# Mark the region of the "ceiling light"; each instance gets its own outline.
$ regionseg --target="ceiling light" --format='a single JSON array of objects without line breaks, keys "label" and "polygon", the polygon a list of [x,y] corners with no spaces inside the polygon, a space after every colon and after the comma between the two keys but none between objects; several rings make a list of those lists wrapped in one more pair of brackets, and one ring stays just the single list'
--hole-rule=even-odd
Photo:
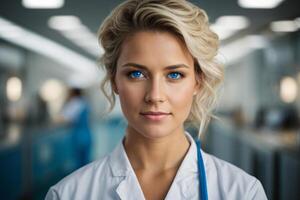
[{"label": "ceiling light", "polygon": [[[59,62],[65,67],[70,70],[70,75],[78,74],[78,77],[86,80],[84,88],[94,84],[99,81],[100,77],[99,71],[95,61],[90,59],[75,52],[49,39],[37,34],[32,32],[13,23],[5,19],[0,17],[0,38],[17,45],[37,53],[45,56]],[[22,32],[22,37],[15,37],[13,38],[6,34],[3,34],[1,27],[1,22],[12,25],[18,28]]]},{"label": "ceiling light", "polygon": [[271,30],[275,32],[293,32],[297,30],[298,28],[297,23],[295,21],[291,21],[288,20],[284,21],[280,21],[272,22],[270,26]]},{"label": "ceiling light", "polygon": [[20,27],[16,26],[13,24],[1,18],[0,19],[0,36],[9,37],[11,38],[21,36],[22,34],[22,29]]},{"label": "ceiling light", "polygon": [[36,9],[52,9],[61,8],[64,4],[64,0],[22,0],[22,4],[25,8]]},{"label": "ceiling light", "polygon": [[59,80],[55,79],[47,79],[42,85],[39,90],[39,94],[42,99],[47,102],[47,108],[48,106],[50,116],[52,116],[52,117],[58,114],[58,113],[61,109],[63,103],[66,96],[67,92],[65,85]]},{"label": "ceiling light", "polygon": [[257,49],[261,49],[266,47],[268,43],[265,37],[264,37],[260,35],[250,35],[246,37],[246,39],[248,43],[250,48]]},{"label": "ceiling light", "polygon": [[285,0],[260,0],[262,1],[256,0],[238,0],[238,5],[241,7],[246,8],[263,9],[271,9],[277,7],[280,3],[284,1]]},{"label": "ceiling light", "polygon": [[216,20],[216,24],[220,25],[227,29],[234,30],[239,30],[247,28],[249,25],[250,24],[248,19],[246,17],[242,16],[221,16]]},{"label": "ceiling light", "polygon": [[90,30],[79,29],[78,30],[70,31],[65,31],[61,32],[62,35],[72,41],[79,41],[92,40],[96,42],[97,45],[97,37],[92,33],[88,31]]},{"label": "ceiling light", "polygon": [[216,25],[218,24],[214,24],[209,27],[218,35],[218,36],[220,40],[224,40],[228,38],[234,34],[235,33],[237,32],[235,31],[234,31],[227,29],[222,26]]},{"label": "ceiling light", "polygon": [[48,24],[51,28],[58,30],[62,35],[78,46],[82,48],[94,56],[99,57],[103,51],[99,48],[97,39],[96,35],[89,30],[85,25],[80,22],[80,19],[75,16],[54,16],[49,19]]},{"label": "ceiling light", "polygon": [[64,92],[65,92],[63,83],[62,83],[58,80],[54,79],[50,79],[46,81],[45,81],[42,86],[40,90],[40,94],[42,99],[45,101],[54,101],[58,99],[62,96],[63,96]]},{"label": "ceiling light", "polygon": [[238,39],[230,43],[221,46],[218,56],[228,65],[233,63],[241,59],[242,59],[248,54],[259,48],[263,48],[267,46],[267,41],[263,36],[257,35],[248,35],[248,36]]},{"label": "ceiling light", "polygon": [[294,21],[298,29],[300,29],[300,17],[299,17],[294,20]]},{"label": "ceiling light", "polygon": [[295,79],[291,77],[284,77],[280,82],[280,96],[283,101],[287,103],[291,103],[295,101],[297,96],[297,92],[298,88],[297,87],[297,83]]},{"label": "ceiling light", "polygon": [[68,16],[54,16],[49,19],[48,22],[49,27],[56,30],[65,31],[79,29],[82,27],[80,20],[78,17],[70,15],[66,15]]},{"label": "ceiling light", "polygon": [[21,98],[22,90],[22,84],[21,80],[17,77],[12,77],[8,79],[6,87],[7,97],[10,101],[17,101]]},{"label": "ceiling light", "polygon": [[211,29],[219,35],[220,40],[224,40],[230,37],[236,33],[236,32],[249,26],[249,21],[246,17],[242,16],[222,16],[218,18],[215,23],[210,26]]}]

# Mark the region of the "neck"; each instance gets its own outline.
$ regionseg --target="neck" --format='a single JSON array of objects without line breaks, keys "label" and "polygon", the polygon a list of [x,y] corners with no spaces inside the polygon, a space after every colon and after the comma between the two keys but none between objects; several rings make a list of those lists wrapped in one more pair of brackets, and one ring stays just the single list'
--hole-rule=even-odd
[{"label": "neck", "polygon": [[182,128],[172,133],[167,136],[160,138],[147,138],[140,133],[136,132],[133,128],[127,127],[126,135],[124,145],[127,155],[134,170],[148,170],[153,172],[157,172],[178,168],[188,150],[190,144],[184,133],[184,129]]}]

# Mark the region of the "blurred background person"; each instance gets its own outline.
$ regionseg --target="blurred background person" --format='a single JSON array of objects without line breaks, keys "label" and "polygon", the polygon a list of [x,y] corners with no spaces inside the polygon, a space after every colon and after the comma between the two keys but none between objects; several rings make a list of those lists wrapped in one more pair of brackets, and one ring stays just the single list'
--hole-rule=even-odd
[{"label": "blurred background person", "polygon": [[91,131],[89,123],[89,117],[90,109],[88,104],[82,94],[82,89],[73,87],[75,88],[70,88],[69,92],[69,96],[68,96],[60,114],[53,119],[56,124],[67,124],[71,126],[71,133],[72,137],[71,138],[75,154],[77,161],[77,168],[78,168],[86,164],[90,161],[91,151]]}]

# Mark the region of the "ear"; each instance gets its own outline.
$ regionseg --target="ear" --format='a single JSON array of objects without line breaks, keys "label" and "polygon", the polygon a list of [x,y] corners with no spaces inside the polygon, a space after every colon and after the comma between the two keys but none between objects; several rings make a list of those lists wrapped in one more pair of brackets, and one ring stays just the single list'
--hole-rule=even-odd
[{"label": "ear", "polygon": [[195,76],[196,80],[196,83],[194,88],[194,92],[193,95],[195,95],[200,91],[202,84],[201,85],[202,81],[202,75],[198,73],[197,72]]},{"label": "ear", "polygon": [[194,91],[193,95],[195,96],[201,89],[203,84],[202,85],[203,81],[203,75],[204,75],[201,68],[199,63],[197,59],[195,57],[194,59],[194,63],[195,75],[196,85],[195,83]]},{"label": "ear", "polygon": [[194,92],[193,91],[193,96],[197,95],[199,91],[199,89],[196,85]]}]

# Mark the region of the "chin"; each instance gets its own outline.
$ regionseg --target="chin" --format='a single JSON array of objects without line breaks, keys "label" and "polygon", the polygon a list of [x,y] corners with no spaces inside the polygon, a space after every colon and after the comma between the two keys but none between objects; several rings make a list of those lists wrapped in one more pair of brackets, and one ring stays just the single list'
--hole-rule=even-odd
[{"label": "chin", "polygon": [[149,139],[157,139],[165,137],[171,134],[172,133],[171,129],[170,129],[166,127],[160,126],[161,127],[155,126],[146,127],[140,127],[138,132],[144,136],[145,137]]}]

